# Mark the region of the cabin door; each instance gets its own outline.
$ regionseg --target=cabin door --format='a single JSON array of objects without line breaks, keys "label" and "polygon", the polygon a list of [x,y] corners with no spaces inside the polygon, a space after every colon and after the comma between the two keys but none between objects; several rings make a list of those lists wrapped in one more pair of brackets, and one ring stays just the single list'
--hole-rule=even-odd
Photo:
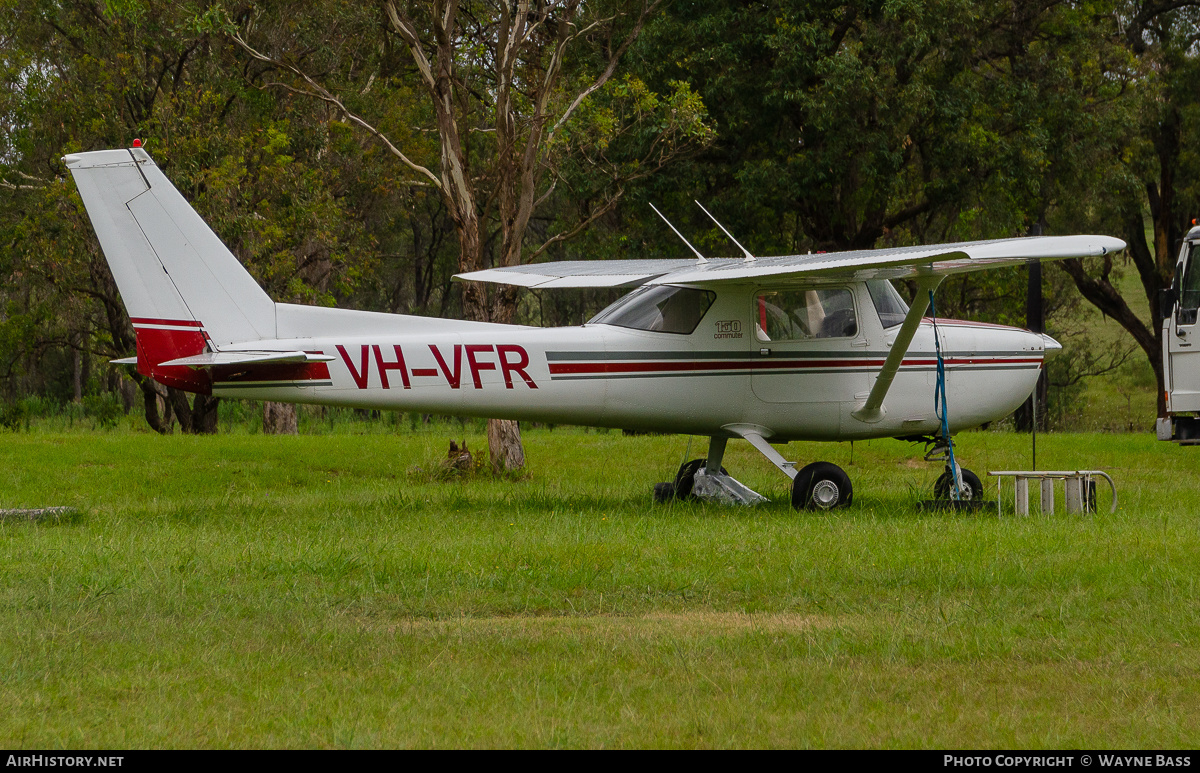
[{"label": "cabin door", "polygon": [[806,404],[814,412],[828,412],[835,423],[842,403],[848,403],[867,390],[866,342],[854,293],[850,287],[761,289],[754,294],[753,346],[752,391],[760,400],[770,403]]},{"label": "cabin door", "polygon": [[1173,413],[1200,411],[1200,330],[1196,320],[1200,314],[1200,244],[1192,244],[1176,269],[1178,299],[1171,317],[1164,321],[1164,346],[1167,358],[1165,373]]}]

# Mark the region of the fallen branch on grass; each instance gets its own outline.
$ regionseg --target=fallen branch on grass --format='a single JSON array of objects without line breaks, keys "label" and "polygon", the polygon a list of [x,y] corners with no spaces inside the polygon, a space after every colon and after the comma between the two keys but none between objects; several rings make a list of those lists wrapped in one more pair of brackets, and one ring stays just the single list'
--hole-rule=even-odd
[{"label": "fallen branch on grass", "polygon": [[16,519],[39,520],[46,518],[59,519],[78,515],[79,511],[73,507],[48,507],[46,508],[22,509],[0,509],[0,519]]}]

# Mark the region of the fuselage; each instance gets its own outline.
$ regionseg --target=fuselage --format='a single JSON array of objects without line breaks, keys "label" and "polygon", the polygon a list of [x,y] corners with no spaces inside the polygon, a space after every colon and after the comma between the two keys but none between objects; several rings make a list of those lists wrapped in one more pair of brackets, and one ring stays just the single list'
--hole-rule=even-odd
[{"label": "fuselage", "polygon": [[[630,326],[630,315],[569,328],[543,328],[446,320],[278,304],[276,326],[281,338],[221,346],[221,351],[302,351],[330,358],[327,362],[214,368],[202,374],[175,367],[152,375],[177,385],[226,397],[484,417],[717,436],[738,434],[730,428],[757,426],[774,440],[831,440],[930,434],[940,427],[933,400],[937,371],[933,320],[923,321],[884,402],[883,418],[867,423],[852,415],[864,402],[899,330],[899,317],[881,311],[864,281],[811,287],[731,286],[700,288],[705,306],[690,332],[665,332],[663,321],[643,314]],[[951,431],[967,428],[1007,416],[1027,398],[1036,382],[1047,345],[1044,336],[1012,327],[938,319],[937,330],[944,359]],[[140,336],[204,336],[201,328],[171,329],[170,320],[134,320]],[[783,297],[819,305],[818,293],[827,306],[819,319],[803,307],[787,318]],[[184,354],[195,345],[174,347]],[[791,327],[780,334],[779,320]]]}]

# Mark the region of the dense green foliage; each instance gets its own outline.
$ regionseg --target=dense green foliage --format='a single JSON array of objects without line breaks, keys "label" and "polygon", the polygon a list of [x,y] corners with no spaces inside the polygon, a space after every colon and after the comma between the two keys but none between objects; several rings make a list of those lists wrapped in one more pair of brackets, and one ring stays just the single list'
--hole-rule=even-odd
[{"label": "dense green foliage", "polygon": [[[729,254],[733,247],[690,201],[698,198],[751,249],[763,254],[1076,231],[1118,234],[1132,245],[1126,258],[1047,269],[1048,331],[1073,343],[1051,379],[1063,387],[1114,365],[1134,345],[1157,368],[1159,319],[1152,296],[1168,279],[1183,228],[1200,210],[1199,5],[1188,0],[846,2],[677,0],[659,5],[622,1],[556,4],[505,82],[496,63],[507,7],[489,0],[463,1],[453,115],[479,227],[472,259],[485,266],[515,260],[678,255],[682,247],[646,206],[654,201],[706,251]],[[140,399],[193,428],[206,410],[139,379],[139,389],[100,362],[133,353],[132,331],[60,157],[71,151],[124,146],[136,136],[274,298],[446,316],[478,313],[449,278],[465,264],[463,216],[417,167],[444,175],[446,127],[427,95],[408,45],[383,6],[334,0],[276,3],[140,0],[4,0],[0,17],[0,403],[37,395],[60,401],[103,393],[120,395],[126,411]],[[940,291],[940,312],[1024,325],[1024,272],[1016,270],[955,280]],[[492,314],[540,324],[578,323],[610,298],[603,292],[491,298]],[[541,137],[528,193],[537,201],[523,230],[510,227],[519,202],[512,146]],[[1081,298],[1097,306],[1131,337],[1095,336],[1081,320]],[[397,3],[430,52],[434,25],[424,3]],[[588,90],[614,61],[614,75],[593,92]],[[548,52],[572,34],[561,62]],[[401,164],[382,136],[412,163]]]}]

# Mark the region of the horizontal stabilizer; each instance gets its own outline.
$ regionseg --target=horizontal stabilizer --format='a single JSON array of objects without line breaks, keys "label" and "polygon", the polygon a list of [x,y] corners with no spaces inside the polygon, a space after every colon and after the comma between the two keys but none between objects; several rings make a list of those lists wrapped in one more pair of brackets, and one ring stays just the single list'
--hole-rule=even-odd
[{"label": "horizontal stabilizer", "polygon": [[328,362],[334,360],[334,357],[322,354],[314,354],[301,351],[281,352],[250,351],[240,352],[212,352],[177,359],[162,363],[161,366],[184,366],[194,368],[205,368],[227,366],[274,364],[296,364],[314,362]]},{"label": "horizontal stabilizer", "polygon": [[138,360],[136,356],[131,357],[109,360],[109,365],[131,365],[135,366],[138,364]]}]

